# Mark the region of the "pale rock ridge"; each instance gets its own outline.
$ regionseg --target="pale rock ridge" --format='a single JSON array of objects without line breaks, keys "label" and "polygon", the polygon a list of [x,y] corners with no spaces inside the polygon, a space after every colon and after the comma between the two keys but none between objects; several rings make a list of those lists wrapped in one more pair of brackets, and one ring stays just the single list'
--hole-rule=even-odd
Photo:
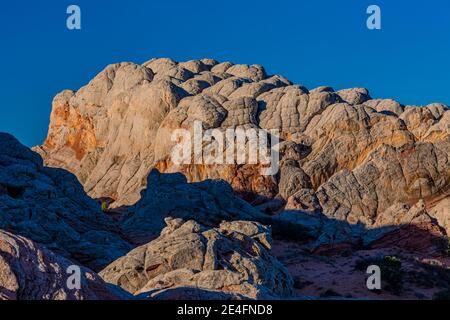
[{"label": "pale rock ridge", "polygon": [[157,296],[164,290],[185,287],[217,291],[233,294],[235,299],[239,296],[250,298],[272,298],[289,297],[293,292],[293,281],[286,269],[270,253],[271,244],[270,229],[256,222],[242,221],[224,222],[217,228],[206,228],[192,220],[186,222],[181,219],[165,218],[166,226],[157,239],[133,250],[125,256],[117,260],[99,273],[105,281],[115,284],[136,295]]},{"label": "pale rock ridge", "polygon": [[[63,92],[55,98],[49,130],[49,137],[41,148],[36,150],[47,159],[50,153],[55,155],[55,159],[46,162],[47,165],[62,167],[74,171],[92,197],[109,196],[113,198],[126,197],[128,204],[138,201],[138,191],[146,183],[141,180],[150,172],[146,164],[153,163],[153,140],[160,123],[171,109],[175,107],[182,98],[189,94],[177,85],[175,80],[169,77],[189,78],[192,73],[184,68],[170,69],[167,76],[159,73],[155,76],[151,69],[131,63],[121,63],[109,66],[78,92]],[[69,163],[63,160],[74,157]]]},{"label": "pale rock ridge", "polygon": [[[436,195],[442,194],[448,190],[450,179],[446,173],[450,173],[450,151],[448,138],[446,141],[434,143],[422,142],[397,148],[387,145],[382,145],[369,155],[361,165],[351,171],[344,170],[336,174],[318,189],[317,195],[325,215],[342,220],[346,220],[351,223],[362,222],[368,225],[372,225],[380,214],[393,204],[402,203],[412,205],[422,199],[431,199]],[[400,213],[391,213],[397,215]]]},{"label": "pale rock ridge", "polygon": [[[65,91],[55,98],[48,138],[42,147],[35,149],[43,155],[47,165],[63,167],[75,173],[90,196],[114,198],[113,208],[136,203],[146,185],[146,178],[153,167],[163,172],[182,172],[190,182],[210,179],[224,179],[245,199],[265,212],[278,213],[284,209],[305,208],[308,212],[323,213],[328,217],[355,223],[374,224],[377,216],[396,203],[412,206],[421,199],[426,201],[449,191],[448,155],[450,134],[450,109],[442,104],[432,104],[423,107],[405,106],[391,99],[372,99],[367,89],[355,88],[336,91],[326,86],[309,90],[278,75],[270,76],[260,65],[241,65],[209,59],[195,60],[179,63],[171,59],[151,59],[142,65],[123,63],[109,66],[87,85],[75,93]],[[174,143],[171,139],[172,130],[182,128],[190,130],[197,119],[203,122],[203,129],[260,128],[265,130],[278,129],[283,139],[279,174],[273,177],[260,175],[258,165],[175,165],[169,157]]]}]

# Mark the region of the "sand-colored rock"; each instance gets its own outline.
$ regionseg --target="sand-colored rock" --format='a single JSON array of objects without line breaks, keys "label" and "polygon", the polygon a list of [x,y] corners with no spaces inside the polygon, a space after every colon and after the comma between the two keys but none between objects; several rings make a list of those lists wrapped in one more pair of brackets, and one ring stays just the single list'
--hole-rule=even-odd
[{"label": "sand-colored rock", "polygon": [[[206,59],[178,63],[171,59],[151,59],[142,65],[122,63],[109,66],[87,85],[76,92],[65,91],[55,98],[48,137],[42,147],[35,149],[42,154],[46,164],[65,168],[77,175],[89,195],[93,197],[108,197],[113,199],[112,207],[135,204],[141,197],[140,192],[146,188],[147,176],[153,168],[169,173],[182,172],[190,182],[222,178],[244,199],[264,212],[279,213],[285,204],[288,210],[304,207],[310,211],[323,213],[326,217],[354,223],[374,224],[378,215],[399,202],[411,206],[421,199],[426,200],[448,191],[450,178],[448,154],[450,134],[450,109],[442,104],[431,104],[427,106],[405,106],[393,99],[372,99],[366,88],[350,88],[337,91],[325,86],[310,90],[279,75],[270,75],[260,65],[242,65]],[[259,164],[232,165],[226,164],[176,164],[170,157],[175,142],[170,139],[173,131],[181,128],[192,131],[195,121],[202,121],[202,129],[216,129],[222,132],[231,128],[278,130],[282,141],[280,145],[280,170],[275,176],[261,176]],[[302,195],[293,196],[302,190],[311,190],[310,199],[318,198],[319,205],[313,204]],[[218,143],[213,141],[202,145],[206,150],[214,148]]]},{"label": "sand-colored rock", "polygon": [[222,223],[218,228],[208,229],[192,220],[185,222],[181,219],[166,218],[166,226],[161,232],[160,237],[149,243],[133,250],[124,257],[120,258],[99,273],[105,281],[115,284],[134,294],[138,294],[182,287],[193,287],[201,289],[227,292],[252,298],[289,297],[292,292],[292,280],[284,268],[269,252],[271,244],[270,230],[261,224],[245,221],[238,221]]}]

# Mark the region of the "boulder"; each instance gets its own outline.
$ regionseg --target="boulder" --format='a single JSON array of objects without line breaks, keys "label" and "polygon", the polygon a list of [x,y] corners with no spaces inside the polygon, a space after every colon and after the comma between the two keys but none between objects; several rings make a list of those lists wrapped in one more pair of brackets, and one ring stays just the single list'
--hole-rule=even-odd
[{"label": "boulder", "polygon": [[40,156],[18,142],[13,136],[0,132],[0,228],[28,238],[44,245],[59,254],[73,259],[93,269],[98,270],[129,251],[132,246],[121,237],[117,224],[101,210],[100,204],[88,197],[74,175],[62,169],[44,167]]},{"label": "boulder", "polygon": [[145,296],[152,296],[155,292],[182,287],[190,287],[206,290],[220,291],[224,293],[252,298],[272,298],[289,297],[292,293],[293,280],[280,262],[270,254],[271,239],[269,228],[255,222],[243,221],[224,222],[217,228],[208,228],[192,220],[186,221],[179,218],[165,218],[166,226],[161,232],[160,236],[153,241],[137,248],[115,261],[100,272],[101,277],[106,281],[119,286],[131,293],[136,295],[148,293]]},{"label": "boulder", "polygon": [[131,241],[139,245],[157,237],[165,225],[165,218],[170,217],[200,221],[204,226],[217,227],[222,221],[251,220],[267,221],[268,217],[257,210],[234,194],[232,189],[225,181],[215,180],[208,180],[196,183],[188,183],[184,175],[179,173],[169,174],[163,174],[155,169],[150,174],[148,178],[147,189],[142,192],[141,200],[129,209],[132,213],[122,221],[121,228]]},{"label": "boulder", "polygon": [[[118,287],[105,283],[96,273],[69,260],[57,255],[28,239],[5,231],[0,230],[0,300],[114,300],[130,298],[130,295]],[[79,288],[72,276],[77,271],[72,267],[79,268],[80,274]]]},{"label": "boulder", "polygon": [[[42,155],[47,165],[65,168],[75,174],[91,198],[107,197],[113,200],[111,207],[134,206],[135,215],[123,224],[128,232],[141,223],[157,235],[162,224],[162,217],[152,222],[143,216],[154,216],[156,201],[147,199],[154,190],[147,177],[153,168],[165,173],[181,173],[191,182],[220,179],[228,182],[236,194],[264,213],[278,214],[282,209],[306,211],[351,223],[361,223],[368,227],[379,221],[401,221],[388,208],[398,203],[412,206],[421,199],[427,202],[448,191],[450,183],[449,164],[450,115],[448,106],[436,103],[425,106],[405,106],[393,99],[372,99],[366,88],[352,88],[336,91],[326,85],[310,90],[279,75],[269,75],[262,66],[237,64],[206,59],[180,62],[160,57],[139,65],[128,62],[110,65],[79,91],[64,91],[54,99],[48,137],[42,146],[35,149]],[[178,164],[170,157],[173,149],[172,133],[179,128],[192,132],[195,121],[202,121],[202,130],[213,129],[223,133],[228,129],[246,129],[279,130],[280,171],[272,176],[261,175],[262,164]],[[199,221],[211,226],[211,215],[223,219],[248,219],[218,208],[224,206],[213,204],[215,214],[207,215],[198,210]],[[162,201],[163,218],[172,210],[180,217],[193,218],[190,202],[175,211],[175,205]],[[194,203],[202,202],[199,189],[216,189],[219,184],[210,181],[195,186]],[[219,143],[213,141],[202,144],[204,150],[213,150]],[[184,193],[183,187],[179,186],[176,191]],[[249,219],[261,221],[250,214]],[[138,230],[136,238],[142,235]]]}]

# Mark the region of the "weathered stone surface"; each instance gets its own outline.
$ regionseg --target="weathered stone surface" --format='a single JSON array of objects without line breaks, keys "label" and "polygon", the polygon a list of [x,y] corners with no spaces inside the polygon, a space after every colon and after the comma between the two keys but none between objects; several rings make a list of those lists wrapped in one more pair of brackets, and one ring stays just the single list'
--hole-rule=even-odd
[{"label": "weathered stone surface", "polygon": [[394,116],[379,113],[370,108],[363,105],[349,105],[345,103],[339,103],[329,107],[306,128],[305,133],[312,141],[311,147],[312,151],[302,162],[303,169],[310,177],[314,188],[318,188],[336,173],[344,169],[352,169],[364,161],[371,151],[383,144],[395,146],[400,146],[414,141],[413,135],[407,130],[403,122]]},{"label": "weathered stone surface", "polygon": [[285,207],[286,210],[299,210],[307,212],[312,214],[315,213],[320,213],[322,209],[318,199],[317,198],[314,190],[305,188],[307,189],[301,189],[299,190],[288,198],[287,203]]},{"label": "weathered stone surface", "polygon": [[386,145],[382,145],[369,155],[361,165],[351,171],[344,170],[336,174],[319,188],[317,194],[325,215],[352,223],[361,222],[368,225],[372,224],[380,213],[397,203],[404,203],[413,204],[424,198],[429,198],[438,193],[448,189],[449,179],[448,173],[450,169],[450,138],[434,145],[428,142],[408,145],[398,148]]},{"label": "weathered stone surface", "polygon": [[89,194],[95,198],[106,196],[116,199],[121,198],[123,204],[132,204],[139,199],[139,191],[145,184],[145,178],[150,170],[153,159],[153,144],[155,135],[160,123],[171,109],[175,108],[179,101],[189,94],[179,86],[174,79],[185,81],[193,76],[192,72],[177,65],[172,67],[168,61],[152,61],[149,65],[155,65],[155,73],[148,67],[127,63],[110,65],[88,84],[75,93],[64,92],[56,97],[54,101],[48,137],[44,145],[36,150],[46,159],[47,165],[65,168],[75,173]]},{"label": "weathered stone surface", "polygon": [[308,176],[298,165],[296,161],[290,161],[290,163],[285,165],[281,167],[280,172],[280,181],[278,186],[280,195],[284,199],[288,199],[298,191],[302,189],[307,189],[311,188],[311,183]]},{"label": "weathered stone surface", "polygon": [[122,228],[129,239],[136,243],[142,244],[156,237],[165,226],[164,219],[168,217],[181,218],[187,220],[193,219],[211,227],[219,225],[221,221],[246,220],[258,220],[263,221],[268,218],[246,202],[234,195],[233,191],[228,184],[223,181],[208,180],[196,183],[188,183],[185,177],[180,173],[170,174],[161,174],[155,169],[149,174],[147,188],[143,193],[141,199],[130,211],[134,213],[122,222]]},{"label": "weathered stone surface", "polygon": [[390,207],[377,216],[377,220],[374,224],[374,227],[378,226],[391,225],[404,225],[416,223],[416,224],[423,223],[432,223],[432,217],[429,216],[426,209],[424,200],[421,200],[411,207],[406,204],[397,204]]},{"label": "weathered stone surface", "polygon": [[99,273],[105,281],[115,284],[132,293],[137,294],[181,287],[193,287],[201,289],[218,291],[253,298],[287,297],[291,295],[293,281],[282,265],[269,252],[271,241],[269,229],[257,223],[245,221],[226,222],[221,224],[219,228],[208,229],[192,220],[185,222],[181,219],[166,218],[166,226],[162,231],[160,237],[149,243],[133,250],[124,257],[120,258]]},{"label": "weathered stone surface", "polygon": [[[90,196],[97,197],[109,197],[116,200],[111,207],[134,204],[139,200],[141,191],[146,187],[147,177],[153,167],[163,172],[182,172],[190,182],[211,179],[224,179],[242,197],[260,210],[267,213],[280,213],[283,209],[300,211],[353,223],[362,223],[367,226],[373,225],[381,213],[391,212],[392,218],[378,221],[400,221],[388,208],[397,204],[412,206],[421,199],[428,200],[448,191],[450,178],[448,157],[450,130],[450,109],[442,104],[433,104],[423,107],[405,106],[391,99],[372,99],[367,89],[353,88],[335,91],[330,87],[321,87],[309,90],[278,75],[268,75],[260,65],[241,65],[207,59],[177,63],[174,59],[151,59],[142,65],[123,63],[109,66],[87,85],[76,92],[65,91],[55,98],[48,138],[42,147],[35,149],[42,154],[47,164],[66,168],[75,173]],[[224,131],[231,128],[276,129],[280,131],[280,172],[274,176],[261,176],[261,165],[214,165],[204,164],[178,165],[173,162],[170,154],[175,142],[170,140],[173,130],[183,128],[191,131],[195,121],[202,121],[202,128]],[[205,143],[204,148],[212,148],[215,142]],[[142,215],[142,211],[134,216],[137,222]]]},{"label": "weathered stone surface", "polygon": [[399,116],[403,113],[404,109],[404,107],[398,102],[394,100],[390,99],[371,99],[373,100],[368,100],[364,102],[364,105],[374,108],[377,112],[389,114],[394,114],[398,116]]},{"label": "weathered stone surface", "polygon": [[81,186],[74,176],[65,170],[43,167],[41,157],[19,143],[13,136],[0,132],[0,228],[28,238],[45,245],[57,253],[74,259],[94,269],[99,269],[130,250],[131,246],[116,233],[117,227],[113,221],[102,212],[99,204],[86,196]]},{"label": "weathered stone surface", "polygon": [[450,209],[450,195],[448,194],[444,196],[434,200],[428,202],[426,206],[427,213],[432,217],[436,219],[440,227],[444,229],[447,235],[450,235],[450,213],[449,215]]},{"label": "weathered stone surface", "polygon": [[[63,170],[44,167],[40,158],[8,135],[0,134],[0,228],[40,243],[59,255],[98,270],[121,256],[101,273],[104,277],[145,299],[206,298],[230,299],[284,297],[290,295],[291,280],[276,260],[270,255],[271,239],[267,229],[254,221],[272,226],[275,237],[294,239],[310,254],[331,255],[361,247],[374,246],[380,248],[395,246],[426,252],[434,240],[450,234],[450,113],[447,105],[405,106],[391,99],[372,99],[367,89],[353,88],[336,91],[326,86],[310,90],[279,75],[268,75],[260,65],[242,65],[206,59],[182,62],[160,57],[140,65],[127,62],[110,65],[79,91],[64,90],[54,98],[48,136],[43,145],[34,149],[43,157],[46,165],[66,169],[74,173],[91,198],[109,198],[110,208],[117,210],[116,222],[101,212],[99,204],[85,195],[75,177]],[[214,129],[222,134],[228,129],[248,129],[279,130],[280,171],[272,176],[261,176],[262,164],[176,164],[171,157],[173,147],[172,134],[177,128],[191,131],[198,120],[203,130]],[[203,142],[203,150],[214,150],[218,141]],[[49,298],[73,298],[63,294],[46,293]],[[7,276],[8,285],[14,286],[14,278]],[[131,251],[131,244],[138,245],[149,243]]]},{"label": "weathered stone surface", "polygon": [[367,89],[363,88],[353,88],[349,89],[346,89],[338,91],[337,93],[342,99],[344,101],[350,104],[355,105],[363,104],[365,102],[371,99],[371,98]]},{"label": "weathered stone surface", "polygon": [[436,119],[430,109],[426,108],[420,108],[412,106],[406,106],[405,111],[398,117],[404,121],[409,131],[414,135],[417,140],[422,140],[425,135],[430,127],[436,123]]},{"label": "weathered stone surface", "polygon": [[75,283],[70,277],[75,272],[68,268],[75,263],[64,258],[58,256],[28,239],[0,230],[0,300],[88,300],[105,299],[112,300],[129,298],[130,296],[122,289],[106,283],[94,272],[84,267],[80,267],[80,289],[67,286]]}]

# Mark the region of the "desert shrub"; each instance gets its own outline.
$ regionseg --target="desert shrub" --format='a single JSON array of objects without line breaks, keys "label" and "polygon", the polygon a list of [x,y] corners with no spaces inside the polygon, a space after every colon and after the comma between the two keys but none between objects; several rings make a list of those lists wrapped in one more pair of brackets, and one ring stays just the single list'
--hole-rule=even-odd
[{"label": "desert shrub", "polygon": [[319,296],[322,298],[333,297],[341,297],[342,295],[331,289],[328,289],[326,290],[322,292],[321,292]]},{"label": "desert shrub", "polygon": [[438,249],[444,256],[449,257],[450,255],[450,237],[446,236],[442,237],[440,237],[434,240],[434,244]]},{"label": "desert shrub", "polygon": [[450,289],[444,289],[434,294],[432,299],[435,300],[450,300]]},{"label": "desert shrub", "polygon": [[421,263],[420,266],[421,267],[419,271],[408,272],[408,280],[414,283],[419,286],[426,288],[441,288],[446,290],[450,290],[450,269],[437,265]]},{"label": "desert shrub", "polygon": [[401,259],[395,256],[385,256],[383,259],[384,262],[392,266],[401,267]]},{"label": "desert shrub", "polygon": [[293,276],[294,283],[293,285],[295,289],[301,289],[314,283],[312,282],[307,280],[303,280],[301,277],[295,276],[294,278]]},{"label": "desert shrub", "polygon": [[369,265],[376,265],[380,267],[381,273],[382,289],[393,293],[398,295],[402,292],[403,288],[404,272],[402,269],[402,264],[401,259],[395,256],[385,256],[381,257],[376,257],[365,259],[360,260],[356,262],[355,269],[361,271],[366,271]]}]

